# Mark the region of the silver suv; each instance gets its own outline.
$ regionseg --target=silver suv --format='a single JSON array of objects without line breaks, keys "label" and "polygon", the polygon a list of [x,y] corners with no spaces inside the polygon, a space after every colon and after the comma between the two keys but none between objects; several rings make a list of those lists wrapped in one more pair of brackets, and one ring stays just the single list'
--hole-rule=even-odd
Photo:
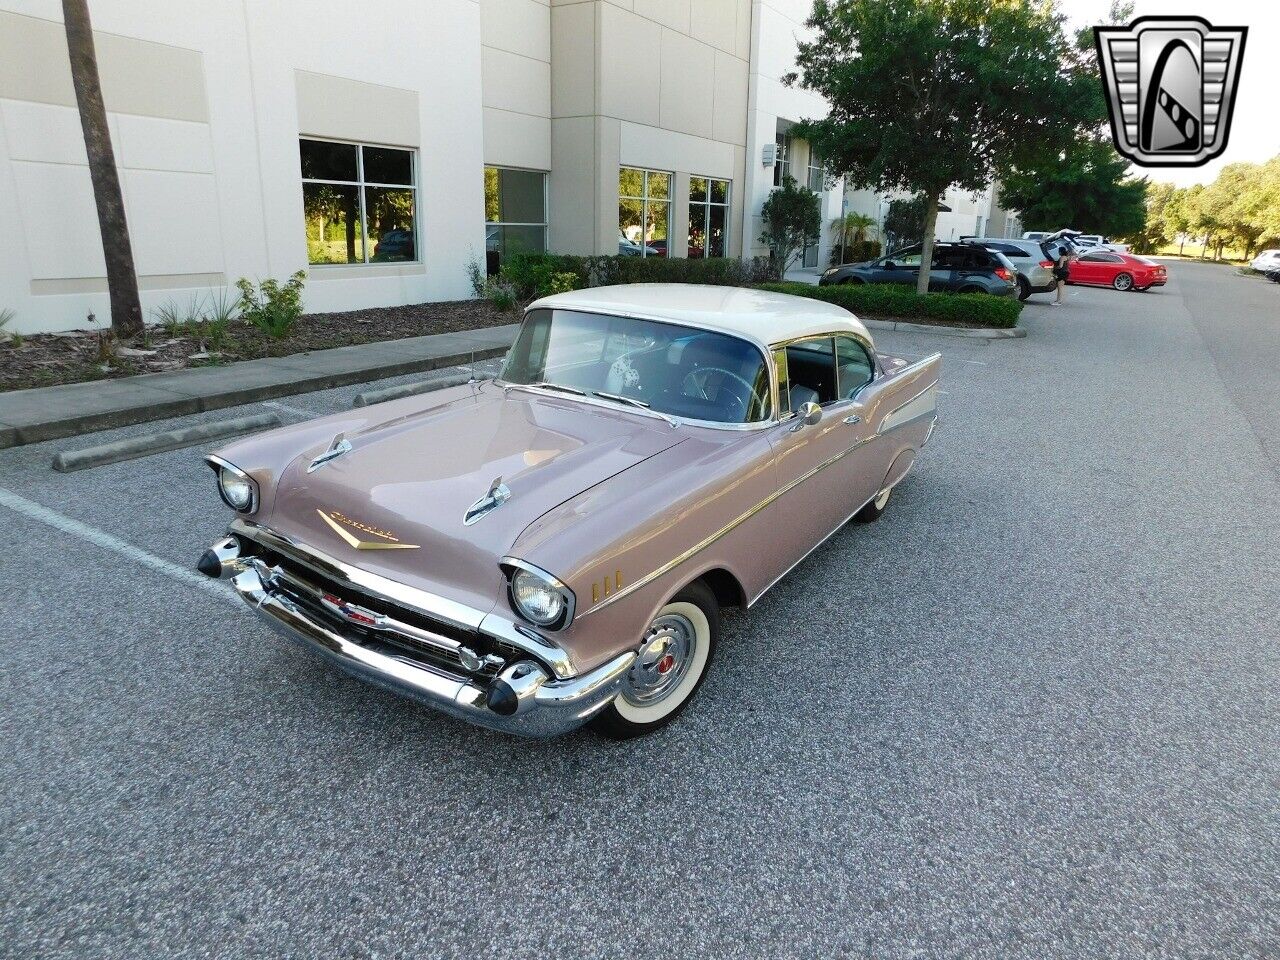
[{"label": "silver suv", "polygon": [[1043,293],[1055,290],[1056,284],[1052,271],[1056,250],[1056,245],[1044,241],[1008,238],[966,237],[962,242],[981,246],[992,252],[1003,254],[1017,269],[1018,299],[1025,300],[1033,293]]}]

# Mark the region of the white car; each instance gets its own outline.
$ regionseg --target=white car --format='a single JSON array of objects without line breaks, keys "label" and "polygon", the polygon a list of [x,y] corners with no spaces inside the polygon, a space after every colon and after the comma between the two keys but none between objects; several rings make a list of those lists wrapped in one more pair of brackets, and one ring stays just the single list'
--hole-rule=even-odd
[{"label": "white car", "polygon": [[1280,270],[1280,249],[1273,249],[1261,252],[1250,263],[1251,268],[1260,272],[1267,272]]}]

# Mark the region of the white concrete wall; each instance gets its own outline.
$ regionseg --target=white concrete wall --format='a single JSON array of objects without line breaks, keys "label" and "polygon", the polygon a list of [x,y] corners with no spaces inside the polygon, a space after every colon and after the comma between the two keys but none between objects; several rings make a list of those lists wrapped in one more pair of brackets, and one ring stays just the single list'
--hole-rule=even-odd
[{"label": "white concrete wall", "polygon": [[[320,311],[466,297],[466,261],[483,247],[480,7],[472,0],[373,6],[360,12],[360,30],[353,29],[351,7],[333,0],[276,0],[269,4],[210,4],[192,0],[140,4],[134,0],[95,0],[92,6],[104,91],[146,311],[221,289],[238,277],[282,277],[307,266],[298,153],[297,71],[305,71],[416,93],[421,142],[391,144],[418,149],[420,264],[377,264],[311,268],[305,300],[307,310]],[[109,317],[100,241],[61,27],[61,5],[55,0],[0,0],[0,161],[0,273],[0,307],[16,310],[15,331],[34,332],[82,327],[90,310],[104,323]]]},{"label": "white concrete wall", "polygon": [[688,224],[688,188],[690,175],[732,180],[728,253],[738,255],[743,206],[748,58],[750,50],[750,0],[552,0],[552,173],[550,181],[550,247],[559,252],[616,254],[618,231],[617,174],[621,165],[672,172],[671,249],[675,256],[684,255]]},{"label": "white concrete wall", "polygon": [[480,0],[482,56],[484,161],[486,165],[548,171],[551,167],[551,82],[552,72],[551,13],[549,0]]},{"label": "white concrete wall", "polygon": [[[746,211],[742,225],[742,249],[749,255],[767,255],[768,249],[757,241],[763,227],[759,212],[773,187],[773,169],[762,164],[764,145],[774,143],[779,121],[794,121],[823,118],[829,112],[825,100],[817,94],[783,84],[781,77],[794,69],[798,41],[813,35],[803,24],[811,11],[810,0],[752,0],[752,18],[746,156]],[[818,266],[825,267],[831,244],[830,222],[841,214],[843,186],[837,183],[822,193],[823,234],[819,249]],[[791,173],[800,184],[806,183],[807,146],[799,142],[792,158]]]}]

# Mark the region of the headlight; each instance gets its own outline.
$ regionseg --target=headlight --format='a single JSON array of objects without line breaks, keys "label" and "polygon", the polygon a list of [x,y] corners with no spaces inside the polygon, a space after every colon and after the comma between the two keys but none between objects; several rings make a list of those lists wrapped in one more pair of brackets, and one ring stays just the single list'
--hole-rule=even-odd
[{"label": "headlight", "polygon": [[254,480],[242,471],[230,464],[215,458],[209,458],[210,465],[217,471],[219,493],[224,502],[233,509],[239,512],[251,512],[257,508],[258,498],[258,487]]},{"label": "headlight", "polygon": [[513,608],[521,617],[536,625],[557,629],[567,624],[572,617],[574,602],[573,593],[560,581],[546,573],[522,562],[506,560],[510,567],[510,597]]}]

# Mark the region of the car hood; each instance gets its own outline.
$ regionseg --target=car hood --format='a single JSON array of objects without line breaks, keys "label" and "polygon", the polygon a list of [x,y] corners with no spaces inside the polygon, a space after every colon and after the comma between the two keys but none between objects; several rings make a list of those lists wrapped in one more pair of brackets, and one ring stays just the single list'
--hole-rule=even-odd
[{"label": "car hood", "polygon": [[[604,408],[573,398],[549,397],[525,390],[488,385],[470,401],[405,413],[343,434],[351,450],[308,472],[313,459],[328,450],[333,437],[308,447],[281,472],[268,522],[272,528],[350,564],[488,610],[500,593],[502,577],[497,564],[528,524],[565,501],[680,442],[680,434],[663,421],[634,412]],[[463,518],[499,479],[510,493],[503,503],[468,525]]]}]

